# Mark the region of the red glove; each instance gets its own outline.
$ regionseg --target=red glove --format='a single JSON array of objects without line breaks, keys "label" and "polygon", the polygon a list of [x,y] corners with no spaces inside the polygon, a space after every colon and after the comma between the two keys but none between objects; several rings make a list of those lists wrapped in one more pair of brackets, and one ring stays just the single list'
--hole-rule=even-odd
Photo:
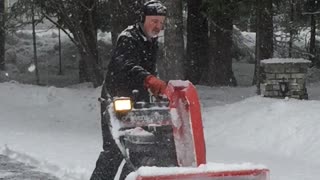
[{"label": "red glove", "polygon": [[145,79],[144,81],[144,85],[148,90],[149,88],[151,92],[154,96],[158,96],[160,94],[164,94],[165,92],[165,90],[167,86],[166,82],[163,81],[159,79],[152,75],[148,75]]}]

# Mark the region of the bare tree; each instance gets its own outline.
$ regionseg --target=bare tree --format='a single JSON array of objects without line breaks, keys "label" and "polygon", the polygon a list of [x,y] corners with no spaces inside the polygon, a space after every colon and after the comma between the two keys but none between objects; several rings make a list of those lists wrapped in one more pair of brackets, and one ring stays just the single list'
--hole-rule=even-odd
[{"label": "bare tree", "polygon": [[[79,63],[79,75],[80,81],[91,81],[95,87],[101,85],[103,80],[103,74],[101,66],[101,62],[99,62],[97,46],[97,30],[96,21],[97,13],[96,15],[97,1],[95,0],[53,0],[43,1],[39,0],[37,3],[41,6],[42,10],[42,15],[58,27],[65,32],[78,49],[81,56],[81,59]],[[59,18],[60,22],[57,22],[55,18]]]}]

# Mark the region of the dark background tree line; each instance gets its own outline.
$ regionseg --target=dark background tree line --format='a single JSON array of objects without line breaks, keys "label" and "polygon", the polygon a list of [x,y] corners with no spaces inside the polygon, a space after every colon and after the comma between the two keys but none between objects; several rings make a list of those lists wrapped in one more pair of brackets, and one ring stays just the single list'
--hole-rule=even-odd
[{"label": "dark background tree line", "polygon": [[[245,31],[256,32],[256,47],[254,55],[255,69],[253,84],[259,84],[260,74],[259,70],[260,60],[273,57],[276,50],[281,57],[305,57],[312,60],[314,66],[320,66],[317,50],[316,32],[319,7],[319,0],[287,0],[281,1],[261,0],[162,0],[168,8],[168,15],[161,50],[158,69],[161,78],[168,80],[173,79],[187,79],[196,84],[215,86],[223,85],[236,86],[237,82],[232,69],[232,62],[238,55],[236,39],[237,31]],[[109,61],[109,59],[103,59],[99,56],[97,34],[98,30],[111,32],[113,46],[119,33],[128,25],[140,20],[140,8],[144,0],[127,1],[103,0],[18,0],[11,9],[10,14],[6,15],[8,20],[23,16],[35,17],[28,23],[38,23],[45,19],[49,20],[58,28],[65,32],[77,48],[81,57],[79,64],[79,81],[91,81],[95,87],[102,85],[104,70],[102,66],[102,61]],[[310,27],[309,49],[306,56],[295,47],[293,42],[301,29]],[[7,23],[4,27],[5,17],[4,9],[0,5],[1,24],[0,39],[4,41],[4,29],[15,28]],[[279,41],[275,31],[281,31],[286,33],[286,41]],[[0,65],[4,60],[4,42],[1,42],[0,53]],[[13,25],[19,26],[17,19]],[[279,47],[285,52],[278,51]]]}]

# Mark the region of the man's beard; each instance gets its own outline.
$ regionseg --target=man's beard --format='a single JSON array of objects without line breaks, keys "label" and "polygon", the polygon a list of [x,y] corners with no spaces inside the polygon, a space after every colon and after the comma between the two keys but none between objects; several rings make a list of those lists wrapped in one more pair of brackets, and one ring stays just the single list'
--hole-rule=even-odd
[{"label": "man's beard", "polygon": [[152,30],[150,34],[152,38],[154,38],[158,37],[158,36],[160,32],[160,30],[159,29],[156,29]]}]

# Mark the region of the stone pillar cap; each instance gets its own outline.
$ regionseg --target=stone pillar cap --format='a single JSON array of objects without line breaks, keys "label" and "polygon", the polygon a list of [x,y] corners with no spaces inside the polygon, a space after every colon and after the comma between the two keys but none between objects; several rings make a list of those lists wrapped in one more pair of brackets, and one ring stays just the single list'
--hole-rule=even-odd
[{"label": "stone pillar cap", "polygon": [[300,58],[269,58],[271,59],[266,59],[261,61],[261,64],[283,64],[287,63],[294,64],[310,64],[311,62],[311,61],[306,59]]}]

